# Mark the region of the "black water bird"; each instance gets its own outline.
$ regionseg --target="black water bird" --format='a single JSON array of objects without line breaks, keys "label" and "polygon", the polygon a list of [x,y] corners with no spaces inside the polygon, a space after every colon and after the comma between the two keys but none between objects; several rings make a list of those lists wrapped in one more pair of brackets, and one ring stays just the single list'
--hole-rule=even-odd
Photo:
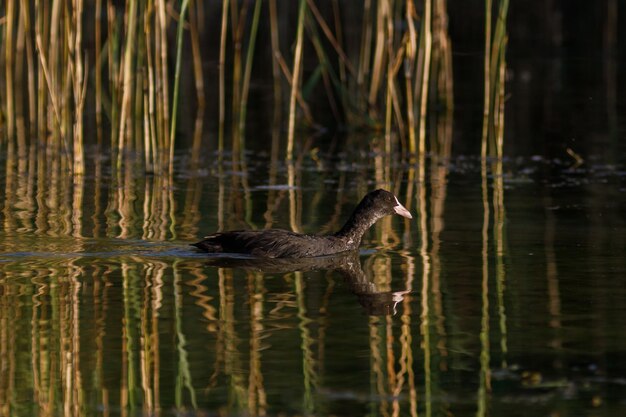
[{"label": "black water bird", "polygon": [[363,235],[376,221],[385,216],[395,214],[411,219],[411,214],[398,200],[395,195],[387,191],[380,189],[368,193],[361,201],[343,227],[338,232],[328,235],[310,235],[297,233],[279,229],[259,230],[244,230],[221,232],[211,234],[193,245],[204,251],[211,253],[234,254],[243,254],[258,258],[299,258],[325,256],[357,249],[360,245]]}]

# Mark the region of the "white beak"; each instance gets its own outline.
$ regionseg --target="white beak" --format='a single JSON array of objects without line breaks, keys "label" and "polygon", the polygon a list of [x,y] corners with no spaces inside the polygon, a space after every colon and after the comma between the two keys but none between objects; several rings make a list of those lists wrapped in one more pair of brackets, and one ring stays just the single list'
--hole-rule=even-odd
[{"label": "white beak", "polygon": [[405,217],[409,219],[413,219],[411,213],[396,199],[397,204],[394,208],[395,213],[401,216]]}]

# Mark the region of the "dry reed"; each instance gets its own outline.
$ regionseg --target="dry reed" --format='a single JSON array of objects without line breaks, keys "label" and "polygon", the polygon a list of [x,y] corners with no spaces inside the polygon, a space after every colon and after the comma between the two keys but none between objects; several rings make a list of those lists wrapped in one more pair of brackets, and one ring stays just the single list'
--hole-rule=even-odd
[{"label": "dry reed", "polygon": [[296,44],[294,54],[294,59],[291,84],[291,89],[289,109],[289,119],[287,143],[286,156],[287,160],[291,161],[293,157],[293,153],[296,112],[296,98],[300,83],[303,48],[303,35],[305,15],[307,9],[306,4],[306,0],[300,0],[297,25]]},{"label": "dry reed", "polygon": [[[118,171],[132,154],[140,157],[147,172],[174,172],[174,152],[184,144],[176,140],[182,81],[186,74],[194,74],[197,109],[205,109],[207,85],[201,52],[211,50],[201,32],[208,18],[202,2],[185,0],[178,11],[164,0],[128,1],[123,8],[110,0],[85,4],[84,0],[56,0],[49,2],[9,1],[4,6],[2,46],[4,50],[1,105],[5,138],[18,137],[18,149],[25,149],[28,142],[41,141],[52,151],[64,155],[73,174],[85,173],[84,148],[97,143],[99,153],[109,152]],[[290,29],[282,24],[287,15],[273,1],[236,2],[225,0],[208,7],[221,12],[219,36],[208,40],[218,53],[217,140],[215,146],[220,155],[225,151],[228,119],[232,120],[232,145],[234,152],[244,155],[246,118],[259,54],[271,54],[275,121],[282,125],[280,114],[286,110],[284,153],[288,161],[301,149],[295,135],[299,126],[318,128],[310,103],[312,96],[326,95],[331,113],[339,124],[378,129],[384,126],[386,153],[401,151],[403,156],[439,152],[439,144],[427,140],[429,120],[438,118],[440,103],[445,103],[444,112],[452,112],[452,69],[445,0],[411,0],[403,3],[387,0],[363,2],[360,41],[346,44],[342,19],[346,12],[338,1],[330,0],[330,15],[325,15],[322,1],[302,0],[298,3],[297,21]],[[496,145],[502,136],[504,63],[508,1],[500,0],[492,32],[492,0],[486,0],[485,79],[485,105],[482,154],[486,154],[489,139]],[[182,55],[184,32],[189,31],[191,58],[188,63]],[[272,48],[257,45],[257,36],[268,29]],[[283,110],[283,85],[291,89]],[[84,130],[96,125],[96,135]],[[227,82],[232,80],[232,92],[227,91]],[[171,50],[175,50],[172,69]]]},{"label": "dry reed", "polygon": [[492,35],[492,0],[486,0],[485,41],[484,74],[484,99],[483,122],[481,149],[481,156],[484,158],[488,156],[501,158],[503,150],[504,102],[505,98],[504,90],[506,71],[505,55],[507,41],[506,22],[509,0],[499,0],[496,18],[496,24]]}]

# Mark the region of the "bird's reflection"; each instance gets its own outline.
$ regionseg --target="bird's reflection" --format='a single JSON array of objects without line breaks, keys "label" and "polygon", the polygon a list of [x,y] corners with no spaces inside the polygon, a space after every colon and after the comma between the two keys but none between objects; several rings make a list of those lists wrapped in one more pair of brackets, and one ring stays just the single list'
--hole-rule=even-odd
[{"label": "bird's reflection", "polygon": [[357,250],[330,256],[292,259],[278,258],[270,259],[266,258],[234,257],[217,256],[208,258],[207,264],[211,266],[225,268],[237,268],[248,269],[268,273],[277,273],[281,274],[298,271],[303,272],[315,270],[326,270],[335,271],[341,275],[348,286],[369,315],[391,315],[396,314],[396,305],[403,300],[404,296],[408,291],[380,291],[376,283],[363,271]]}]

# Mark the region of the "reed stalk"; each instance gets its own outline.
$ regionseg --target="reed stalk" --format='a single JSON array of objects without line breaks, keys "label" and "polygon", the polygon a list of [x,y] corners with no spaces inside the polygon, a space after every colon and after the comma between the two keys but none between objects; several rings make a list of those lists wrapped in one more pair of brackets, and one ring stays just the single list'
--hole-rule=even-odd
[{"label": "reed stalk", "polygon": [[133,62],[136,39],[137,4],[137,0],[129,0],[128,7],[128,21],[127,25],[128,29],[124,54],[123,77],[123,86],[121,108],[118,139],[118,148],[117,169],[121,169],[121,157],[125,149],[126,126],[129,115],[133,88]]},{"label": "reed stalk", "polygon": [[[152,159],[153,151],[151,144],[151,140],[152,136],[150,120],[150,112],[144,110],[143,117],[143,135],[142,135],[144,142],[144,157],[145,171],[150,173],[154,172],[154,167],[152,163]],[[143,108],[148,109],[150,105],[149,100],[148,94],[142,94],[143,102]]]},{"label": "reed stalk", "polygon": [[382,3],[385,7],[384,12],[383,27],[381,31],[383,32],[386,46],[387,64],[386,91],[385,116],[385,151],[388,155],[390,154],[391,140],[391,128],[393,108],[392,96],[393,84],[393,72],[392,67],[394,58],[393,43],[393,37],[394,33],[393,26],[393,9],[392,0],[388,0]]},{"label": "reed stalk", "polygon": [[293,158],[293,148],[295,128],[296,110],[296,98],[299,87],[303,54],[303,34],[306,12],[306,0],[300,0],[299,7],[296,40],[296,45],[294,53],[293,76],[291,86],[289,113],[288,140],[287,143],[287,153],[286,157],[287,161],[291,161]]},{"label": "reed stalk", "polygon": [[[347,68],[351,74],[355,74],[355,71],[347,55],[342,48],[341,43],[333,33],[333,32],[326,22],[316,5],[314,0],[307,0],[307,5],[312,14],[315,18],[323,32],[337,53],[339,60],[340,68]],[[338,37],[340,37],[340,26],[336,25]],[[334,10],[338,10],[336,5]]]},{"label": "reed stalk", "polygon": [[4,36],[5,54],[5,69],[6,109],[6,121],[7,125],[6,129],[7,137],[12,138],[15,130],[15,116],[13,82],[14,84],[14,74],[13,76],[14,63],[13,59],[15,54],[14,45],[15,17],[16,13],[15,8],[15,0],[7,0],[6,7],[5,30]]},{"label": "reed stalk", "polygon": [[[382,78],[384,50],[386,44],[385,29],[385,19],[388,12],[387,0],[377,2],[376,23],[376,34],[375,49],[370,71],[372,75],[371,78],[368,98],[368,102],[371,114],[374,111],[378,95],[380,82]],[[369,62],[364,65],[370,65]]]},{"label": "reed stalk", "polygon": [[492,5],[491,0],[486,0],[487,16],[485,24],[486,28],[484,72],[485,80],[485,95],[483,115],[483,126],[481,148],[481,157],[486,157],[487,155],[499,157],[498,142],[501,138],[500,126],[503,130],[504,96],[503,92],[504,86],[500,83],[505,83],[505,76],[506,68],[504,64],[507,39],[506,30],[506,20],[509,2],[508,0],[499,0],[495,29],[491,36],[491,13]]},{"label": "reed stalk", "polygon": [[[160,145],[161,149],[165,150],[170,141],[168,134],[170,126],[169,123],[170,112],[169,93],[169,75],[168,66],[167,29],[167,17],[165,0],[156,0],[157,20],[157,37],[156,42],[158,46],[157,52],[160,58],[157,75],[157,95],[160,106],[156,107],[161,110],[158,114],[157,121],[159,126],[158,130],[160,133]],[[164,152],[162,156],[164,159],[167,154]]]},{"label": "reed stalk", "polygon": [[69,52],[71,49],[72,40],[69,30],[65,30],[67,25],[71,23],[71,17],[67,8],[64,8],[64,29],[65,38],[61,43],[62,48],[60,54],[59,61],[60,65],[59,72],[59,94],[61,98],[61,117],[63,134],[61,138],[67,145],[67,149],[71,149],[72,153],[67,153],[68,158],[65,162],[72,161],[73,149],[73,114],[74,108],[72,100],[72,90],[73,84],[72,79],[74,71],[72,58]]},{"label": "reed stalk", "polygon": [[36,38],[37,47],[39,51],[40,64],[48,90],[54,113],[54,117],[53,119],[56,123],[56,127],[60,132],[62,128],[60,112],[59,103],[58,104],[59,99],[53,88],[52,83],[51,76],[48,70],[48,65],[47,61],[46,56],[43,52],[43,47],[41,38],[38,34]]},{"label": "reed stalk", "polygon": [[14,61],[14,72],[15,76],[13,80],[15,91],[14,98],[15,120],[15,136],[17,140],[17,145],[18,157],[22,162],[26,155],[25,121],[24,118],[24,67],[25,43],[24,22],[21,9],[16,14],[17,24],[15,45]]},{"label": "reed stalk", "polygon": [[[139,157],[143,154],[147,154],[150,150],[145,147],[146,141],[144,137],[146,117],[150,110],[145,107],[145,97],[148,89],[147,84],[149,80],[147,65],[147,53],[148,49],[146,43],[151,41],[144,36],[141,36],[141,29],[149,11],[142,7],[138,8],[137,29],[137,50],[135,64],[135,73],[134,114],[132,118],[134,131],[133,135],[134,141],[134,150]],[[149,167],[143,166],[145,170]]]},{"label": "reed stalk", "polygon": [[423,59],[421,69],[421,78],[415,77],[421,79],[420,96],[419,129],[419,142],[418,151],[422,156],[426,151],[425,139],[426,133],[426,117],[428,97],[428,89],[430,72],[430,68],[432,45],[432,0],[425,0],[424,5],[423,32],[422,31],[423,53]]},{"label": "reed stalk", "polygon": [[231,141],[233,160],[236,158],[240,159],[243,154],[244,146],[243,142],[245,139],[239,130],[235,128],[239,120],[239,104],[241,100],[242,74],[242,63],[243,59],[242,54],[246,19],[248,11],[249,1],[242,2],[240,8],[237,7],[237,1],[231,0],[231,15],[233,38],[232,86],[232,99],[231,108],[232,114],[231,118],[232,128]]},{"label": "reed stalk", "polygon": [[[199,38],[200,34],[198,14],[197,7],[191,7],[189,12],[190,22],[190,35],[192,50],[194,77],[196,89],[197,104],[199,109],[204,109],[205,105],[205,101],[204,84],[202,68],[202,58],[200,40]],[[194,5],[197,5],[203,3],[200,1],[196,1]]]},{"label": "reed stalk", "polygon": [[418,46],[417,41],[417,33],[415,28],[414,17],[416,13],[413,0],[407,0],[406,19],[409,31],[406,41],[405,54],[405,69],[404,74],[405,78],[407,118],[409,137],[409,153],[413,155],[416,153],[417,149],[415,126],[415,112],[413,90],[413,74],[415,66],[415,60]]},{"label": "reed stalk", "polygon": [[144,148],[143,130],[144,130],[142,119],[144,97],[143,99],[144,85],[146,76],[145,63],[145,46],[143,41],[143,37],[139,36],[139,26],[142,19],[142,8],[138,6],[137,15],[137,39],[136,52],[134,55],[133,93],[131,94],[132,110],[128,118],[129,124],[127,129],[129,137],[126,147],[126,151],[132,151],[140,155],[146,152]]},{"label": "reed stalk", "polygon": [[[181,73],[186,70],[182,55],[184,29],[187,19],[190,30],[192,66],[198,107],[203,108],[205,100],[202,72],[202,27],[205,23],[201,2],[180,1],[180,16],[174,19],[167,0],[130,0],[122,7],[112,0],[95,0],[92,13],[83,0],[53,0],[49,1],[7,0],[3,22],[3,107],[6,124],[5,133],[18,132],[18,149],[25,149],[30,136],[19,134],[28,125],[44,139],[52,152],[62,152],[69,158],[59,163],[71,165],[76,174],[85,172],[85,148],[91,141],[84,128],[93,124],[88,109],[94,108],[97,143],[101,150],[103,128],[111,127],[110,148],[115,165],[119,168],[131,150],[137,152],[149,173],[168,164],[172,170],[176,130],[182,97]],[[296,126],[301,119],[304,125],[316,126],[309,95],[323,80],[328,107],[340,125],[347,120],[349,127],[361,123],[384,129],[386,153],[400,148],[404,154],[425,153],[428,145],[425,141],[427,113],[445,91],[450,101],[451,77],[449,47],[439,46],[447,31],[440,22],[445,0],[426,0],[420,16],[415,1],[364,0],[360,44],[355,51],[344,45],[345,30],[341,20],[346,14],[338,0],[328,0],[329,12],[314,0],[300,0],[296,30],[288,34],[279,33],[283,18],[275,0],[269,0],[268,5],[276,114],[289,110],[285,149],[286,159],[293,159]],[[251,86],[255,79],[254,53],[258,52],[263,8],[262,0],[249,1],[221,0],[221,22],[219,48],[219,122],[218,151],[223,152],[225,128],[229,116],[240,134],[233,133],[233,149],[244,151],[244,136]],[[506,27],[504,23],[508,1],[500,0],[495,30],[489,26],[485,72],[488,125],[485,130],[497,147],[503,124],[502,87],[494,87],[502,78]],[[290,87],[289,105],[281,106],[281,70]],[[306,35],[312,47],[311,75],[303,67]],[[281,42],[293,42],[293,55],[286,64],[280,50]],[[168,38],[176,33],[175,57],[170,63]],[[94,81],[95,101],[86,96],[89,78]],[[225,70],[232,70],[232,99],[228,97],[225,84],[231,75]],[[95,65],[88,66],[89,45],[94,45]],[[91,13],[87,20],[95,26],[86,30],[84,11]],[[194,135],[194,150],[203,147],[197,141]],[[438,144],[432,144],[430,151],[439,152]],[[437,118],[428,116],[435,129]],[[234,63],[227,69],[229,55]]]},{"label": "reed stalk", "polygon": [[155,58],[153,50],[152,34],[156,35],[157,31],[152,29],[151,22],[154,14],[152,1],[150,0],[147,6],[147,11],[144,15],[144,33],[146,53],[147,87],[147,92],[144,88],[144,146],[145,168],[147,172],[154,172],[159,166],[160,157],[158,141],[156,101]]},{"label": "reed stalk", "polygon": [[49,94],[56,98],[58,130],[53,130],[54,134],[55,146],[60,136],[65,139],[65,125],[63,121],[62,102],[62,87],[59,74],[61,44],[63,36],[62,30],[59,28],[62,19],[61,8],[61,0],[53,0],[51,5],[49,27],[48,61],[48,73],[49,71],[48,82]]},{"label": "reed stalk", "polygon": [[118,98],[119,94],[118,83],[119,76],[118,71],[118,67],[119,63],[116,58],[117,58],[119,35],[116,23],[116,15],[112,0],[107,0],[106,10],[107,20],[108,46],[107,50],[108,58],[109,92],[111,99],[111,107],[110,111],[111,129],[110,150],[113,151],[117,146],[117,132],[119,127],[118,118],[119,120]]},{"label": "reed stalk", "polygon": [[487,154],[488,126],[490,103],[490,94],[491,90],[490,81],[491,77],[490,72],[491,42],[492,10],[492,0],[485,0],[485,42],[484,65],[484,95],[483,118],[483,122],[481,148],[481,157],[485,158]]},{"label": "reed stalk", "polygon": [[243,83],[241,90],[241,96],[239,114],[239,126],[240,134],[244,137],[247,108],[247,102],[249,93],[251,73],[252,70],[255,47],[262,2],[261,0],[256,0],[249,40],[247,50],[245,66],[244,72]]},{"label": "reed stalk", "polygon": [[[298,90],[296,93],[296,99],[299,106],[303,114],[305,121],[310,125],[314,125],[315,123],[310,109],[307,103],[303,97],[301,91]],[[279,53],[276,59],[283,74],[290,86],[293,82],[293,78],[287,64]]]},{"label": "reed stalk", "polygon": [[154,24],[148,23],[148,28],[154,31],[154,41],[150,48],[154,47],[154,53],[149,55],[148,61],[151,61],[150,55],[154,57],[153,74],[153,82],[150,88],[152,96],[152,106],[154,121],[154,134],[156,138],[158,156],[154,155],[158,162],[154,164],[162,168],[165,158],[160,152],[166,147],[166,137],[169,126],[165,126],[164,103],[164,90],[167,86],[162,85],[158,80],[163,80],[163,71],[167,69],[163,67],[163,54],[161,51],[165,45],[162,39],[164,35],[161,20],[160,0],[155,0],[154,9]]},{"label": "reed stalk", "polygon": [[[40,67],[39,60],[36,61],[38,62],[37,69],[38,74],[37,81],[37,106],[36,110],[37,126],[37,130],[38,136],[43,137],[46,130],[46,119],[45,115],[46,101],[46,83],[40,72],[41,68]],[[42,39],[44,35],[45,10],[45,6],[48,5],[48,2],[39,2],[36,4],[35,19],[35,39],[39,38]],[[44,52],[42,52],[35,41],[35,47],[37,56]]]},{"label": "reed stalk", "polygon": [[226,48],[227,29],[228,21],[228,12],[230,1],[228,0],[223,0],[222,7],[221,32],[220,40],[219,67],[219,114],[218,151],[220,155],[223,153],[225,121],[226,117],[225,109],[226,105],[225,100],[225,70]]},{"label": "reed stalk", "polygon": [[98,150],[100,150],[102,139],[102,73],[102,7],[102,0],[96,0],[94,14],[94,50],[95,56],[94,75],[95,103],[96,131]]},{"label": "reed stalk", "polygon": [[36,122],[36,104],[35,67],[34,45],[32,37],[32,20],[30,16],[30,8],[28,4],[28,0],[21,0],[20,12],[22,16],[25,35],[26,52],[28,85],[28,107],[29,131],[32,136],[35,132]]},{"label": "reed stalk", "polygon": [[437,120],[437,130],[444,130],[436,135],[437,139],[434,143],[437,147],[435,153],[439,155],[449,155],[451,143],[451,123],[453,116],[454,101],[453,88],[452,53],[451,42],[448,33],[448,19],[445,0],[435,0],[434,7],[434,13],[433,38],[434,46],[432,70],[435,78],[433,85],[438,95],[433,94],[430,104],[437,106],[440,103],[445,103],[445,110],[441,116]]},{"label": "reed stalk", "polygon": [[505,56],[507,42],[506,37],[501,44],[500,49],[500,55],[498,73],[498,91],[497,102],[498,106],[495,118],[496,130],[495,138],[496,146],[496,154],[499,159],[503,158],[504,135],[504,116],[505,94],[506,61]]},{"label": "reed stalk", "polygon": [[73,20],[74,30],[74,43],[73,47],[74,59],[74,75],[73,79],[74,83],[73,87],[75,108],[73,133],[74,135],[74,150],[73,154],[74,158],[74,165],[73,172],[80,175],[84,174],[85,167],[84,163],[83,132],[84,105],[86,96],[87,78],[84,74],[83,62],[81,58],[82,49],[82,26],[83,0],[73,0],[74,10]]},{"label": "reed stalk", "polygon": [[169,171],[171,176],[173,170],[174,148],[175,139],[176,120],[178,105],[178,99],[180,79],[183,36],[184,22],[187,11],[189,0],[182,0],[181,9],[177,33],[177,50],[176,57],[175,78],[173,96],[173,103],[171,121],[169,152]]}]

